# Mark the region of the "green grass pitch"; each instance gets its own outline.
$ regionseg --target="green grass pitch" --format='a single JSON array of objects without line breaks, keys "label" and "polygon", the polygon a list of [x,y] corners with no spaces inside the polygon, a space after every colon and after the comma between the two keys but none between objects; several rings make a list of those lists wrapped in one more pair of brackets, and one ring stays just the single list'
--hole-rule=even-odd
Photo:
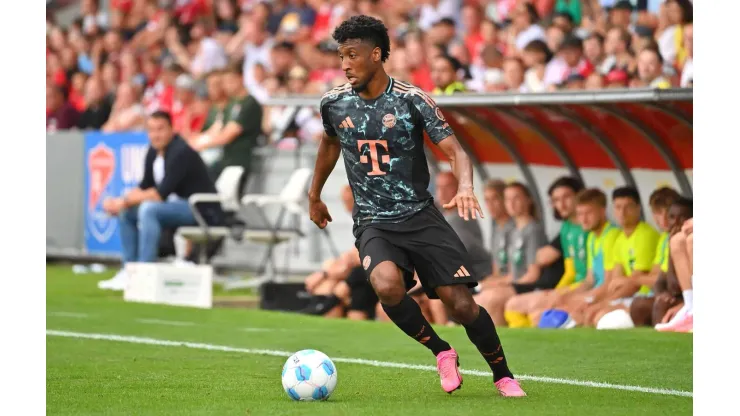
[{"label": "green grass pitch", "polygon": [[[434,366],[434,357],[391,324],[324,319],[292,314],[239,309],[203,310],[123,302],[121,294],[97,290],[96,282],[111,275],[73,275],[68,267],[49,266],[46,279],[47,379],[47,414],[52,415],[452,415],[679,415],[692,413],[692,334],[661,334],[648,329],[608,332],[583,329],[556,331],[500,329],[501,338],[512,370],[522,377],[522,385],[529,396],[521,399],[507,399],[497,396],[490,377],[465,373],[463,389],[449,396],[441,390],[437,373],[408,365]],[[281,390],[280,372],[285,359],[279,351],[289,353],[308,348],[318,349],[336,360],[339,384],[328,402],[294,402]],[[487,366],[461,328],[442,327],[437,331],[459,351],[462,369],[485,371]],[[372,366],[375,361],[402,363],[405,367]],[[198,343],[189,348],[176,342]],[[257,354],[264,349],[271,355]]]}]

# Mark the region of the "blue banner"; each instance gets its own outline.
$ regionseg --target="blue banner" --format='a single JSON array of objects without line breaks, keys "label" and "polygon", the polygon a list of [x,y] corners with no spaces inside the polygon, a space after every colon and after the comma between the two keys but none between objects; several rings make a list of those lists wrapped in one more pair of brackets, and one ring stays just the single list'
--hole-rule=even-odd
[{"label": "blue banner", "polygon": [[122,196],[130,189],[138,186],[144,173],[144,161],[149,144],[147,136],[144,132],[128,133],[101,133],[95,132],[85,134],[85,185],[84,218],[84,239],[87,252],[97,254],[121,255],[122,250],[118,222],[118,218],[110,216],[103,211],[103,202],[106,198]]}]

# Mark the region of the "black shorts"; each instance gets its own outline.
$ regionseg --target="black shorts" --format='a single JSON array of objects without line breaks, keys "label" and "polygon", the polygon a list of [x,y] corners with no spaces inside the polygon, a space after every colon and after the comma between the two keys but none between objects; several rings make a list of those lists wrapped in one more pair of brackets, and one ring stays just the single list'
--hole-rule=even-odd
[{"label": "black shorts", "polygon": [[392,261],[402,270],[407,291],[415,285],[414,271],[416,271],[423,289],[430,299],[438,299],[435,288],[448,285],[463,284],[469,287],[475,287],[480,277],[475,275],[465,247],[460,239],[435,206],[430,205],[403,222],[390,224],[371,224],[358,231],[356,243],[362,263],[368,278],[375,266],[385,261]]}]

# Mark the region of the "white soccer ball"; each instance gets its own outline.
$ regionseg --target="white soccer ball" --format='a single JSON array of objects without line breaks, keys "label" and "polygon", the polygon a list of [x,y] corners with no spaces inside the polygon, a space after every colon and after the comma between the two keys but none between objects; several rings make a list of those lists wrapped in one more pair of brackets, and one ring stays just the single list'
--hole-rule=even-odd
[{"label": "white soccer ball", "polygon": [[285,391],[293,400],[308,401],[328,399],[336,387],[337,379],[337,370],[331,359],[320,351],[308,349],[297,352],[288,359],[282,369],[282,384]]}]

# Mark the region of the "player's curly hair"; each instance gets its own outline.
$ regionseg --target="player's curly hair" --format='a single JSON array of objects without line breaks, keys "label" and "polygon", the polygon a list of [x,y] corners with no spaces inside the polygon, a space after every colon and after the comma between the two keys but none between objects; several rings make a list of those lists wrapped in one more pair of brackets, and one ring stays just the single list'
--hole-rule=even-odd
[{"label": "player's curly hair", "polygon": [[333,39],[340,44],[352,39],[357,39],[372,43],[374,47],[379,47],[381,50],[381,61],[385,62],[389,56],[390,52],[390,41],[387,29],[383,22],[375,18],[364,15],[356,15],[342,22],[335,30],[332,35]]}]

